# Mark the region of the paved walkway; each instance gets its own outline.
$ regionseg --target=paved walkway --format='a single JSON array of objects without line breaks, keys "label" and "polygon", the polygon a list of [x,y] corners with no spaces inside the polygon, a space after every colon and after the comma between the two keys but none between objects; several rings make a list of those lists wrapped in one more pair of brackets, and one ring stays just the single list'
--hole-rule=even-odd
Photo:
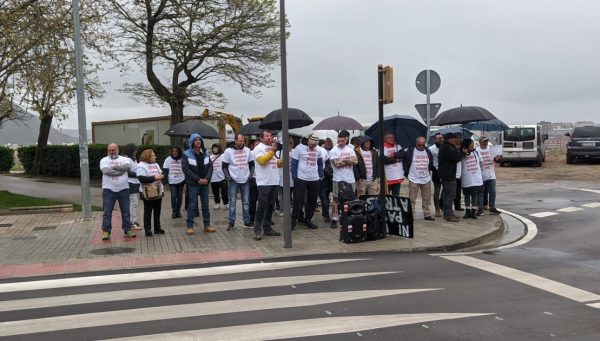
[{"label": "paved walkway", "polygon": [[[113,235],[111,241],[102,241],[100,228],[101,212],[94,212],[92,221],[83,221],[80,212],[0,216],[0,278],[43,275],[60,273],[168,265],[269,258],[302,255],[379,251],[394,251],[399,252],[452,250],[474,245],[487,238],[501,233],[503,222],[500,216],[485,215],[476,220],[469,219],[454,223],[448,223],[439,218],[434,223],[421,220],[422,214],[417,210],[414,228],[415,238],[409,239],[393,236],[380,240],[356,244],[346,244],[339,241],[339,230],[329,228],[317,212],[313,221],[319,225],[319,229],[309,230],[299,225],[293,232],[293,248],[283,248],[283,237],[265,237],[260,241],[253,241],[253,230],[240,226],[231,231],[227,231],[227,210],[211,210],[212,225],[217,228],[217,232],[208,234],[202,232],[202,221],[197,217],[196,235],[191,236],[185,235],[185,219],[171,219],[169,193],[163,201],[161,223],[167,234],[145,237],[142,230],[135,239],[125,239],[121,230],[119,212],[115,211],[113,217]],[[43,196],[77,202],[71,198],[79,190],[79,186],[60,184],[31,185],[32,179],[21,179],[28,186],[18,186],[21,194]],[[282,217],[275,215],[274,220],[276,229],[282,233]],[[0,189],[6,188],[5,177],[0,176]],[[238,216],[237,223],[241,225],[241,208],[238,201]],[[137,215],[141,219],[142,207]],[[43,191],[35,188],[44,187]]]}]

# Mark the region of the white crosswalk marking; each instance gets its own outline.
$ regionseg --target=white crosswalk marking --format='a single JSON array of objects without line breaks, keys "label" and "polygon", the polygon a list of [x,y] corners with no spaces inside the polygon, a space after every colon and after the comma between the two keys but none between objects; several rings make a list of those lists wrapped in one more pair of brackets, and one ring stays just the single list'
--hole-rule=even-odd
[{"label": "white crosswalk marking", "polygon": [[171,319],[263,310],[310,306],[404,294],[440,290],[435,288],[422,289],[370,290],[357,291],[335,292],[273,296],[187,304],[133,309],[51,317],[4,322],[0,322],[0,336],[9,336],[33,333],[68,330],[69,329],[153,321]]},{"label": "white crosswalk marking", "polygon": [[529,215],[535,217],[539,218],[543,218],[551,216],[558,215],[558,213],[554,212],[541,212],[532,214]]},{"label": "white crosswalk marking", "polygon": [[123,300],[148,298],[195,294],[228,291],[302,284],[378,275],[393,273],[391,272],[375,272],[371,273],[332,274],[324,275],[299,276],[289,277],[276,277],[224,282],[219,282],[187,285],[139,289],[134,289],[111,292],[109,296],[104,292],[74,295],[36,298],[7,301],[2,301],[0,307],[0,311],[8,311],[51,307],[102,302],[119,301]]},{"label": "white crosswalk marking", "polygon": [[567,212],[565,213],[580,211],[584,209],[577,207],[565,207],[567,208],[563,208],[556,210],[559,212]]},{"label": "white crosswalk marking", "polygon": [[150,335],[138,337],[115,339],[120,341],[141,340],[147,341],[192,340],[209,340],[213,341],[228,340],[244,341],[259,340],[273,340],[347,333],[427,322],[491,315],[483,313],[432,313],[430,314],[403,314],[338,317],[332,317],[246,325],[180,332]]},{"label": "white crosswalk marking", "polygon": [[142,281],[147,281],[217,275],[241,273],[247,272],[293,268],[299,267],[331,264],[343,262],[359,261],[364,259],[332,259],[328,260],[293,261],[287,262],[259,263],[232,265],[202,268],[159,271],[151,272],[129,273],[120,274],[58,279],[23,282],[6,283],[0,284],[0,293],[46,289],[73,287],[117,283],[124,283]]},{"label": "white crosswalk marking", "polygon": [[591,208],[595,208],[600,207],[600,203],[598,202],[593,202],[595,203],[590,203],[581,205],[582,207]]}]

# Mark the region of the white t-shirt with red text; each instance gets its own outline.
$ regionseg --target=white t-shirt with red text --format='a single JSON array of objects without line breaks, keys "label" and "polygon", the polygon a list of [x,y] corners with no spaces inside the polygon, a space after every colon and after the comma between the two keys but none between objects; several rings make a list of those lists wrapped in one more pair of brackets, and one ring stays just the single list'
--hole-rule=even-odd
[{"label": "white t-shirt with red text", "polygon": [[480,162],[481,162],[481,158],[477,152],[478,151],[473,151],[463,159],[461,163],[461,184],[462,188],[465,188],[483,185],[483,181]]},{"label": "white t-shirt with red text", "polygon": [[223,154],[211,154],[210,158],[213,164],[213,171],[212,176],[210,180],[211,183],[219,182],[225,180],[225,176],[222,169],[222,162]]},{"label": "white t-shirt with red text", "polygon": [[293,149],[292,158],[298,161],[298,166],[297,175],[299,179],[306,181],[319,181],[318,166],[318,159],[321,158],[321,153],[315,148],[311,150],[308,146],[300,144],[295,148]]},{"label": "white t-shirt with red text", "polygon": [[271,151],[271,147],[262,143],[260,143],[254,148],[252,152],[255,163],[255,177],[257,186],[279,186],[279,174],[277,164],[277,159],[274,155],[264,166],[259,164],[257,160],[265,154]]},{"label": "white t-shirt with red text", "polygon": [[182,183],[185,179],[185,176],[182,170],[181,163],[182,159],[175,160],[170,156],[165,159],[163,165],[163,169],[169,169],[168,176],[168,183],[173,185]]},{"label": "white t-shirt with red text", "polygon": [[361,148],[360,149],[361,155],[363,159],[366,171],[366,181],[370,181],[374,180],[372,154],[370,150],[365,150]]},{"label": "white t-shirt with red text", "polygon": [[477,149],[482,159],[483,164],[482,171],[482,177],[484,181],[494,179],[496,179],[494,158],[491,156],[489,148],[483,149],[479,146]]},{"label": "white t-shirt with red text", "polygon": [[222,156],[223,160],[222,161],[229,164],[228,169],[230,175],[233,181],[237,183],[243,183],[247,182],[250,175],[249,163],[251,160],[251,150],[247,147],[243,147],[243,149],[229,148],[226,149]]},{"label": "white t-shirt with red text", "polygon": [[331,164],[333,171],[333,181],[339,182],[342,181],[349,183],[355,183],[354,173],[353,170],[353,166],[349,165],[344,166],[340,167],[335,166],[334,160],[339,159],[343,159],[353,157],[357,157],[353,147],[347,145],[341,148],[336,144],[329,153]]},{"label": "white t-shirt with red text", "polygon": [[414,150],[412,162],[410,167],[409,172],[408,178],[411,183],[420,184],[428,184],[431,180],[431,176],[429,170],[429,157],[426,150],[420,151],[415,148]]},{"label": "white t-shirt with red text", "polygon": [[[122,175],[116,176],[110,176],[103,173],[102,182],[102,189],[108,189],[114,192],[119,192],[125,189],[129,189],[129,185],[128,181],[129,177],[127,171],[124,171]],[[129,165],[131,168],[132,161],[128,158],[120,155],[116,158],[112,159],[108,156],[101,159],[100,164],[100,169],[110,167]]]}]

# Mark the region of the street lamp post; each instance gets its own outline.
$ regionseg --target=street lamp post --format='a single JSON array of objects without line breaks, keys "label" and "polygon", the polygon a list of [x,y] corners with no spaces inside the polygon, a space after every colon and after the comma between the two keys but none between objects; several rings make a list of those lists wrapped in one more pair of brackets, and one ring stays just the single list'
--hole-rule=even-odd
[{"label": "street lamp post", "polygon": [[283,191],[282,204],[284,216],[283,222],[284,244],[284,248],[292,248],[290,197],[290,171],[289,148],[289,132],[288,109],[287,86],[287,67],[286,56],[285,5],[285,0],[280,0],[280,47],[281,69],[281,86],[282,108],[282,140],[283,180]]}]

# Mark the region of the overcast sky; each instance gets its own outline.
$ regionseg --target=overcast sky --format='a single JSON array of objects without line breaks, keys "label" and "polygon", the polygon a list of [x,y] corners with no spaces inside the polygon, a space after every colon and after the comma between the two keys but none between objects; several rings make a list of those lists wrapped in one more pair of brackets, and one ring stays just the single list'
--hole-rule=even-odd
[{"label": "overcast sky", "polygon": [[[377,64],[394,66],[395,103],[385,106],[385,114],[407,114],[419,117],[413,105],[426,102],[415,86],[415,78],[422,69],[433,69],[441,76],[441,88],[432,97],[432,102],[442,102],[442,111],[461,105],[475,105],[485,107],[508,124],[533,123],[542,120],[558,121],[599,120],[597,110],[600,106],[600,1],[592,0],[365,0],[286,0],[286,11],[291,27],[288,42],[288,67],[289,105],[304,110],[317,122],[338,112],[355,118],[366,124],[377,120]],[[155,108],[139,103],[116,91],[124,83],[145,79],[141,73],[131,72],[125,79],[115,70],[106,70],[101,75],[102,80],[111,81],[100,107],[87,106],[88,122],[165,115],[170,113],[168,107]],[[221,88],[229,101],[225,109],[239,116],[263,115],[280,106],[280,71],[277,66],[273,71],[274,87],[263,89],[263,96],[259,99],[241,93],[235,86],[224,84]],[[76,112],[63,124],[67,128],[77,128]],[[190,107],[185,110],[186,115],[197,114],[199,109]]]}]

